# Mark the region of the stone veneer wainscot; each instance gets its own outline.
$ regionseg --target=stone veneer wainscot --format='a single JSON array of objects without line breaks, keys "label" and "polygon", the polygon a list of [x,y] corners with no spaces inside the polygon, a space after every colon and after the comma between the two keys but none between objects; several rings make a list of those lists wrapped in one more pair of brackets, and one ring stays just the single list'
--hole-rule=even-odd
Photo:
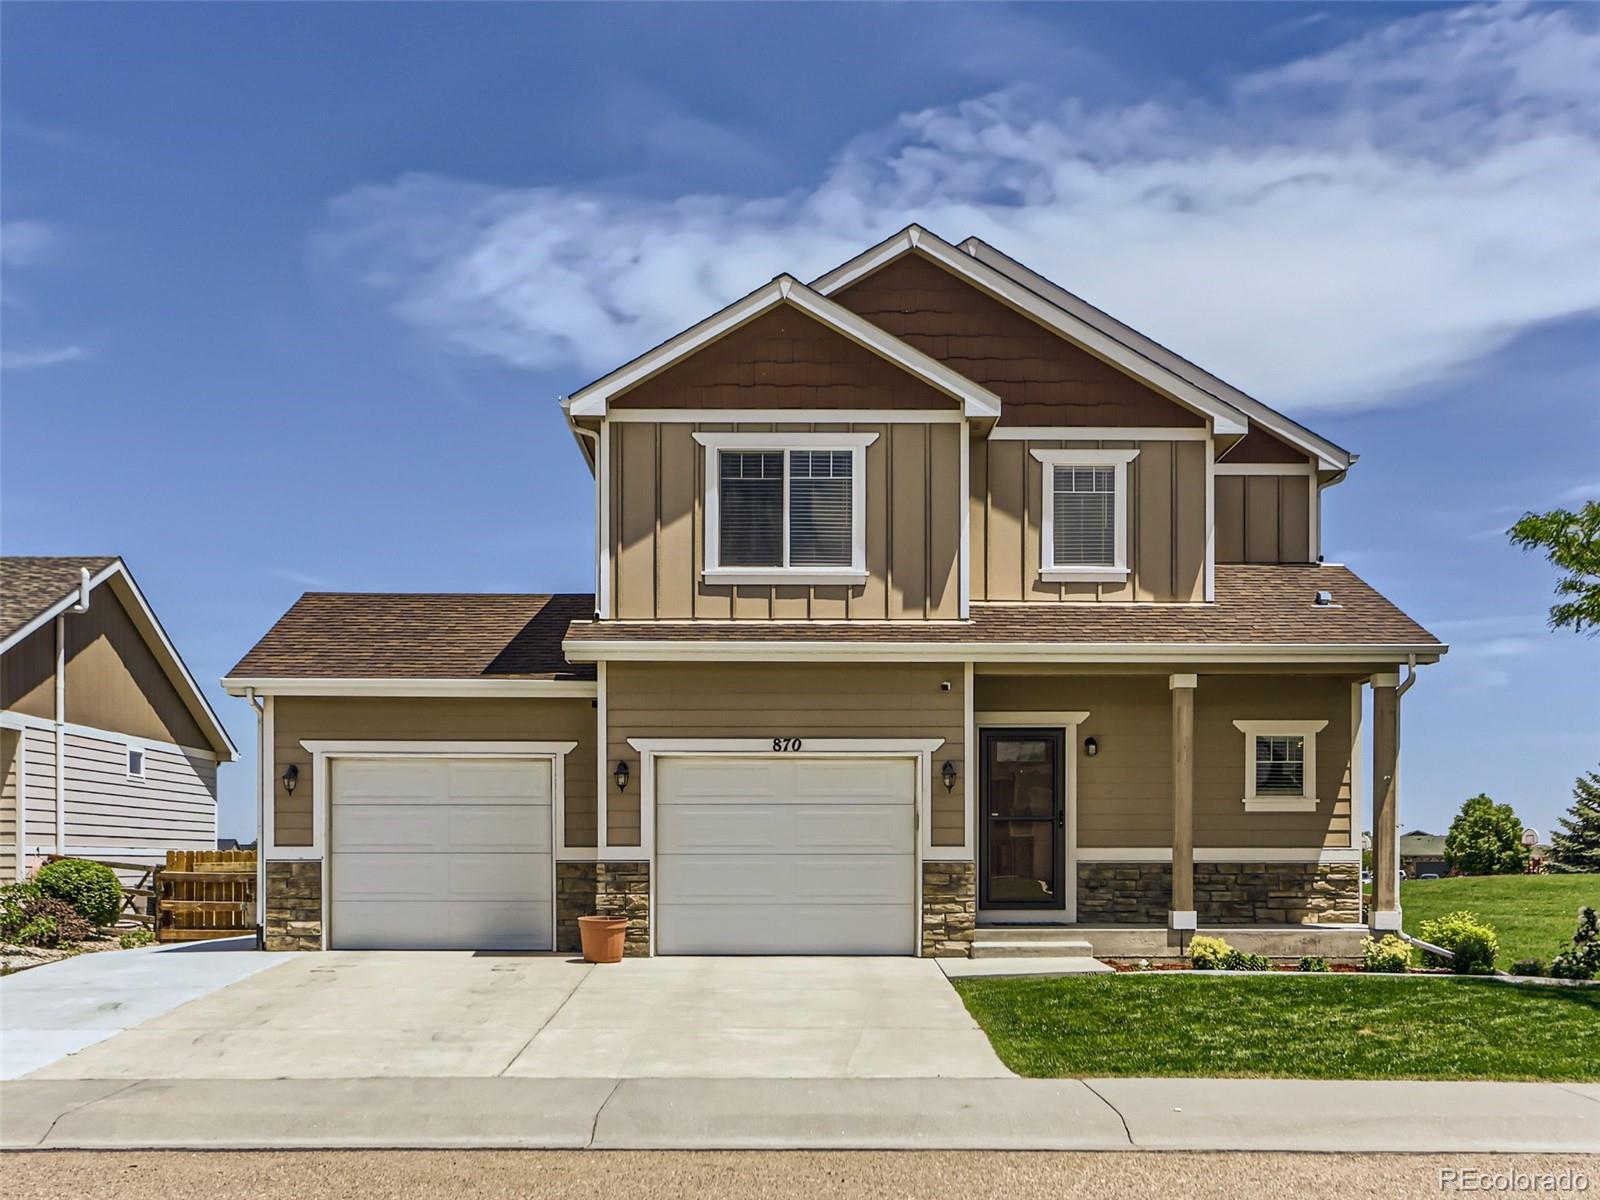
[{"label": "stone veneer wainscot", "polygon": [[556,951],[577,953],[581,948],[577,918],[588,915],[619,916],[627,918],[624,952],[629,958],[649,955],[649,864],[645,862],[557,862],[557,914]]},{"label": "stone veneer wainscot", "polygon": [[[1361,919],[1359,869],[1355,863],[1195,863],[1195,906],[1201,924],[1295,924],[1356,923]],[[1080,923],[1165,925],[1171,902],[1171,867],[1164,863],[1083,863],[1078,866],[1077,918]]]},{"label": "stone veneer wainscot", "polygon": [[976,920],[976,902],[975,865],[969,862],[924,862],[922,866],[922,916],[921,943],[923,957],[968,957]]},{"label": "stone veneer wainscot", "polygon": [[262,946],[266,951],[320,951],[322,947],[322,865],[320,861],[300,861],[278,862],[268,861],[266,865],[266,894]]}]

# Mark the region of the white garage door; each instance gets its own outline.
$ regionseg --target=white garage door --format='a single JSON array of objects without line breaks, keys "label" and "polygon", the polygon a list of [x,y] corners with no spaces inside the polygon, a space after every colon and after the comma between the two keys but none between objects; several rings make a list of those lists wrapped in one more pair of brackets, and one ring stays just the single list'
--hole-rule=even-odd
[{"label": "white garage door", "polygon": [[331,766],[331,945],[340,948],[489,949],[552,949],[552,765],[548,760],[391,758],[387,759],[334,759]]},{"label": "white garage door", "polygon": [[655,892],[656,951],[665,954],[907,954],[915,952],[915,763],[908,759],[785,757],[769,759],[713,758],[662,758],[657,767],[657,880]]}]

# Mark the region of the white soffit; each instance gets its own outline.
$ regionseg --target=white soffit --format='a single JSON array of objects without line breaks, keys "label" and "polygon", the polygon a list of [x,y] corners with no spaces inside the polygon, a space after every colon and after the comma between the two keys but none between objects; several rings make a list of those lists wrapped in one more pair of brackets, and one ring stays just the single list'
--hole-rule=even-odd
[{"label": "white soffit", "polygon": [[961,403],[965,417],[998,419],[1001,403],[998,396],[791,277],[782,274],[769,283],[621,367],[572,394],[567,406],[571,417],[604,417],[609,400],[781,304],[788,304],[890,362],[923,379],[926,383]]}]

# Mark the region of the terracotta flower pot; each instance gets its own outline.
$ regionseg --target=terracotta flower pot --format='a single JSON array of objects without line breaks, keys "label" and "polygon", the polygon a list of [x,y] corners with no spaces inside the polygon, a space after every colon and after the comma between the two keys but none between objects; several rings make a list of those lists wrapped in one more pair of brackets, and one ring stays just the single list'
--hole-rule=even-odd
[{"label": "terracotta flower pot", "polygon": [[591,963],[617,963],[623,958],[627,922],[625,918],[598,916],[584,916],[578,918],[583,959]]}]

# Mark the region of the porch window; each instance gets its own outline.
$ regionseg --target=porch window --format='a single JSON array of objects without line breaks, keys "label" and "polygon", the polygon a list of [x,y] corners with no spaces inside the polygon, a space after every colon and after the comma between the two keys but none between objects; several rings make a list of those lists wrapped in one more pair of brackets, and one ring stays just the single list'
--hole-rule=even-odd
[{"label": "porch window", "polygon": [[1139,451],[1037,450],[1032,454],[1044,467],[1040,576],[1047,581],[1123,581],[1128,573],[1127,530],[1127,471]]},{"label": "porch window", "polygon": [[815,435],[697,434],[695,439],[708,448],[704,578],[732,583],[851,583],[865,581],[864,450],[878,435]]},{"label": "porch window", "polygon": [[1235,721],[1234,725],[1245,735],[1245,786],[1244,807],[1251,812],[1294,812],[1313,811],[1317,808],[1315,746],[1316,736],[1328,723],[1324,721]]}]

